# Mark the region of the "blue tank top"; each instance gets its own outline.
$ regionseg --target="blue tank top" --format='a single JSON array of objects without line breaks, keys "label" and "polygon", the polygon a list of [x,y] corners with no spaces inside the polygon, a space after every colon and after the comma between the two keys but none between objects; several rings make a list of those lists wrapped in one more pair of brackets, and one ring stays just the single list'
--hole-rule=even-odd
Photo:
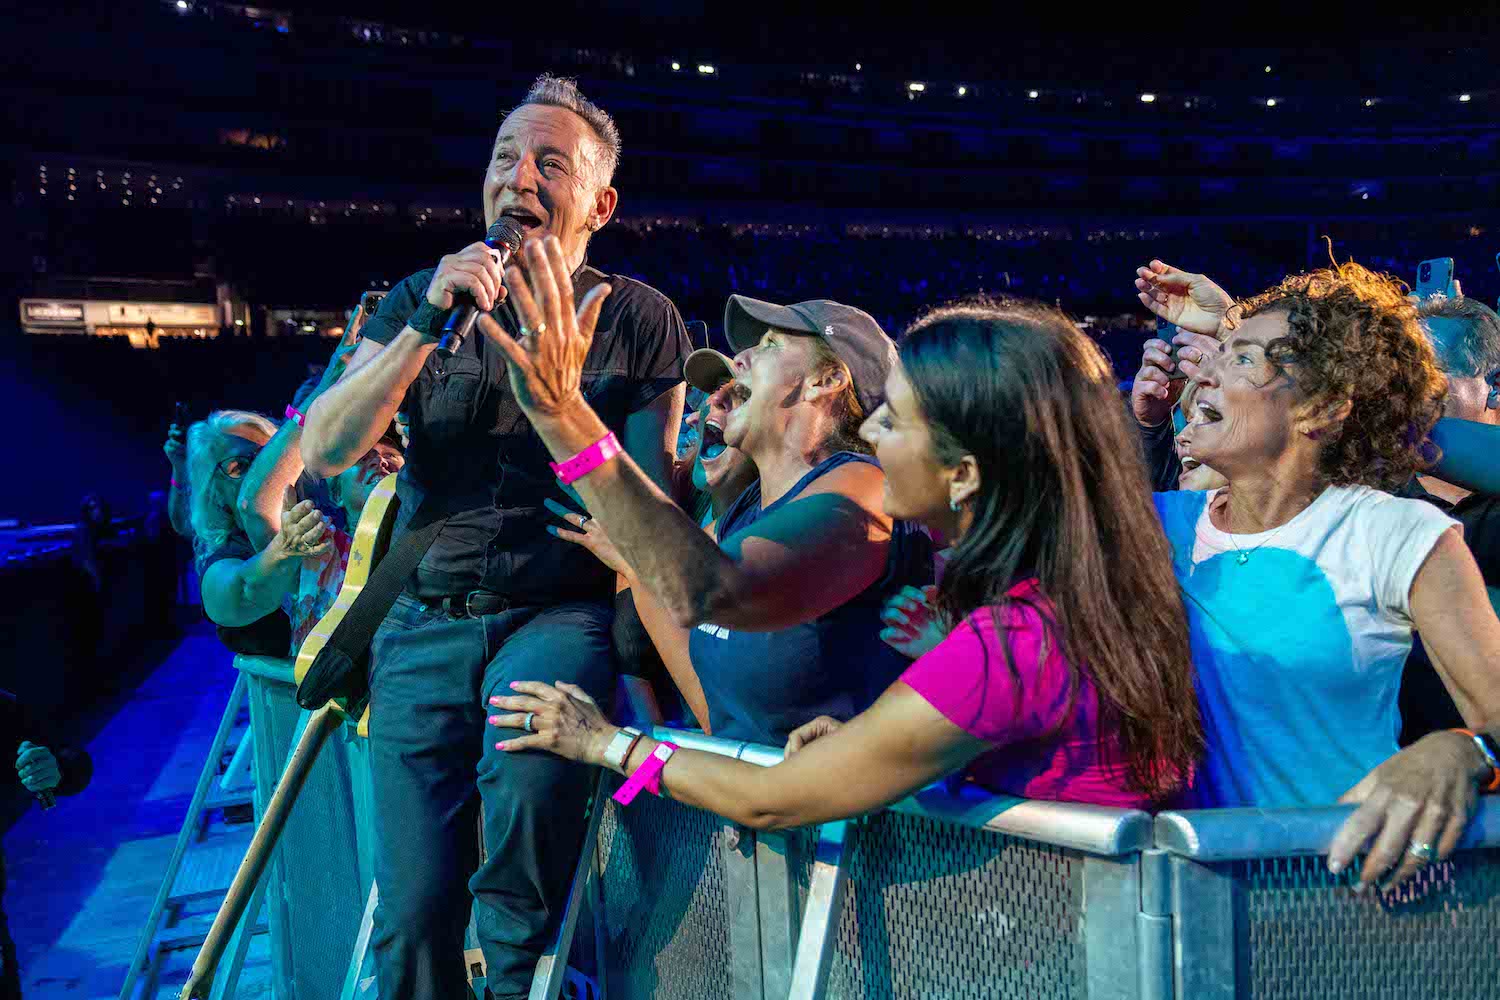
[{"label": "blue tank top", "polygon": [[[932,582],[932,548],[929,538],[912,523],[895,522],[883,577],[852,600],[815,620],[775,632],[741,632],[705,622],[690,633],[690,659],[703,687],[714,736],[780,746],[792,730],[822,714],[845,721],[867,708],[911,662],[879,640],[881,606],[884,599],[905,585],[921,586]],[[817,464],[784,496],[763,510],[759,484],[752,484],[720,517],[717,532],[720,540],[745,530],[761,518],[796,499],[815,480],[835,468],[855,461],[879,466],[873,457],[842,451]]]}]

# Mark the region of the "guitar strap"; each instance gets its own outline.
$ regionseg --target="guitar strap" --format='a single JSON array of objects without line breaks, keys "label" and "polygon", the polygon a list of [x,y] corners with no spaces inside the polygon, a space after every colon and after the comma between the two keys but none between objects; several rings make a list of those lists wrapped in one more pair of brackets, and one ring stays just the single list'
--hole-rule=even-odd
[{"label": "guitar strap", "polygon": [[448,512],[439,514],[434,503],[419,501],[409,520],[372,571],[369,579],[312,663],[297,690],[297,700],[300,706],[309,710],[320,708],[330,700],[339,701],[351,717],[358,718],[368,700],[368,661],[374,634],[401,592],[405,583],[448,521]]}]

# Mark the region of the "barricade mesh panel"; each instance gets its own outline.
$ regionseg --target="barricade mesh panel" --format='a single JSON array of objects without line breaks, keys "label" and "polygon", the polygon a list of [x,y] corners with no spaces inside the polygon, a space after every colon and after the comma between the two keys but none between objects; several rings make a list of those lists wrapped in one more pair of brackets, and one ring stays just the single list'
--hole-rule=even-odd
[{"label": "barricade mesh panel", "polygon": [[1236,884],[1238,995],[1259,1000],[1374,1000],[1440,997],[1450,1000],[1493,1000],[1500,991],[1500,849],[1462,852],[1446,863],[1431,865],[1398,891],[1386,895],[1353,893],[1346,878],[1329,875],[1322,857],[1299,857],[1236,862],[1226,865]]},{"label": "barricade mesh panel", "polygon": [[[609,1000],[711,1000],[732,997],[730,920],[721,843],[723,820],[711,814],[661,798],[641,794],[627,810],[608,800],[600,823],[598,845],[602,879],[605,986]],[[610,777],[605,783],[606,792],[613,792],[621,782]],[[737,900],[736,905],[754,905],[753,901]]]},{"label": "barricade mesh panel", "polygon": [[[360,885],[351,767],[345,745],[345,730],[331,734],[311,771],[284,828],[274,859],[283,874],[285,933],[289,944],[272,943],[273,955],[290,955],[291,967],[284,981],[292,982],[295,996],[280,1000],[338,1000],[370,887]],[[270,738],[278,768],[271,787],[265,790],[266,801],[285,763],[295,734],[299,711],[292,686],[250,676],[251,696],[261,699],[269,725],[256,730],[255,739]]]},{"label": "barricade mesh panel", "polygon": [[919,817],[885,812],[870,818],[858,831],[827,993],[830,1000],[985,1000],[998,997],[1031,1000],[1086,996],[1086,970],[1082,929],[1082,858],[1068,851],[985,831],[947,825]]}]

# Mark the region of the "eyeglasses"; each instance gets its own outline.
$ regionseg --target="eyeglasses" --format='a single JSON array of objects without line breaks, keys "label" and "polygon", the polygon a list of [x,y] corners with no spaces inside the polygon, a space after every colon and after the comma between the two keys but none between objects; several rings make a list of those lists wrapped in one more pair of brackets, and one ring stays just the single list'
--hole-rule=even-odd
[{"label": "eyeglasses", "polygon": [[248,470],[258,452],[258,448],[256,452],[227,457],[216,464],[216,472],[232,480],[240,480]]}]

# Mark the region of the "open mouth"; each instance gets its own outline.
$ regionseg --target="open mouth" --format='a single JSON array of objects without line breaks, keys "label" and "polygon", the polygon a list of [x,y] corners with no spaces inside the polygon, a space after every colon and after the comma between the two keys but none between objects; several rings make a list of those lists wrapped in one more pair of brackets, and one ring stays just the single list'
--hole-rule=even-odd
[{"label": "open mouth", "polygon": [[709,421],[703,424],[699,453],[703,462],[711,462],[717,459],[728,449],[724,441],[722,429],[714,422]]},{"label": "open mouth", "polygon": [[727,400],[731,412],[749,400],[751,395],[751,390],[748,385],[736,380],[728,384]]},{"label": "open mouth", "polygon": [[1201,466],[1200,462],[1188,456],[1183,456],[1180,461],[1183,476]]},{"label": "open mouth", "polygon": [[544,224],[543,220],[537,215],[523,208],[512,206],[501,210],[501,216],[512,219],[516,222],[527,232],[541,228]]}]

